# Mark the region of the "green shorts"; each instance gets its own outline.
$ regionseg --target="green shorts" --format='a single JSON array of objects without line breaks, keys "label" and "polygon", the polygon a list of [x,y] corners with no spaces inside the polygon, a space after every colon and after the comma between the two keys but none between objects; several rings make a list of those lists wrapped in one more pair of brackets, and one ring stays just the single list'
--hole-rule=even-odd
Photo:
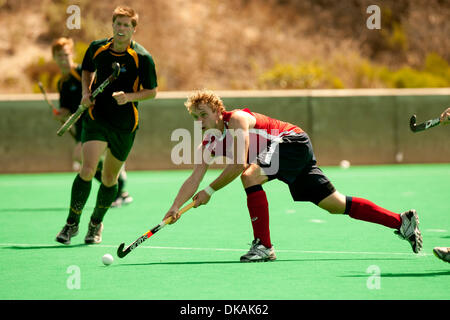
[{"label": "green shorts", "polygon": [[83,143],[94,140],[107,142],[107,146],[110,150],[113,156],[122,161],[126,160],[130,152],[134,142],[136,131],[129,133],[124,133],[116,131],[107,127],[99,122],[86,117],[83,121],[82,131],[81,136],[81,142]]}]

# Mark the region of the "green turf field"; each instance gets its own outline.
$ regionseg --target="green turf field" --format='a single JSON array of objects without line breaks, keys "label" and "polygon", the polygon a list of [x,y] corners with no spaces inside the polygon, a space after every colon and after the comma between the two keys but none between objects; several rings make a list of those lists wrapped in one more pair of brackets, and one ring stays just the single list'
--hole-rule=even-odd
[{"label": "green turf field", "polygon": [[[128,244],[160,222],[183,181],[191,173],[187,171],[143,172],[128,172],[128,190],[135,200],[130,205],[112,209],[106,214],[102,245],[84,245],[84,238],[99,184],[94,181],[91,195],[81,220],[79,235],[72,239],[72,246],[63,246],[53,239],[65,223],[70,190],[75,173],[11,175],[0,175],[0,299],[86,299],[233,300],[354,299],[450,299],[450,266],[432,255],[433,246],[450,246],[450,210],[448,204],[450,185],[450,164],[427,165],[362,166],[345,169],[337,167],[323,167],[338,190],[345,194],[366,198],[392,211],[401,212],[411,208],[418,210],[425,247],[420,255],[413,254],[408,243],[399,239],[390,229],[340,215],[331,215],[309,203],[294,203],[291,199],[287,186],[276,180],[265,185],[271,212],[271,235],[278,259],[274,262],[246,264],[239,263],[239,257],[248,250],[252,235],[245,194],[238,179],[224,189],[214,194],[208,205],[188,211],[177,224],[166,227],[123,259],[118,259],[115,253],[120,242]],[[110,266],[104,266],[100,258],[106,253],[112,253],[116,261]],[[202,187],[216,177],[219,171],[210,171],[204,179]]]}]

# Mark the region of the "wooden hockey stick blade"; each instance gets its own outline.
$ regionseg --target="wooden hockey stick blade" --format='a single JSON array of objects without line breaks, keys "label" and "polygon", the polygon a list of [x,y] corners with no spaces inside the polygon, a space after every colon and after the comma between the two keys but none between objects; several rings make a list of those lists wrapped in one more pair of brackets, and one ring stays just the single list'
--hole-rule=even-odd
[{"label": "wooden hockey stick blade", "polygon": [[[117,251],[117,255],[119,258],[123,258],[143,242],[149,238],[158,231],[160,230],[166,225],[170,222],[171,218],[168,218],[162,222],[152,229],[148,231],[143,235],[141,236],[124,250],[125,244],[126,243],[121,243],[118,248]],[[195,203],[193,200],[191,203],[190,203],[184,207],[179,211],[180,215],[180,216],[187,211],[193,207]]]}]

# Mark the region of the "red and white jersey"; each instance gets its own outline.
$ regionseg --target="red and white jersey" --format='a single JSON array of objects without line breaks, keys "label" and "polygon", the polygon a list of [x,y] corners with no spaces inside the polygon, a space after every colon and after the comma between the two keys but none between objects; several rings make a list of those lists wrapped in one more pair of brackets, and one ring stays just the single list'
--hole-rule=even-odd
[{"label": "red and white jersey", "polygon": [[256,121],[255,126],[249,130],[249,153],[247,161],[250,163],[254,162],[256,158],[264,164],[269,164],[276,147],[279,143],[282,143],[283,137],[289,136],[298,135],[304,132],[301,128],[290,123],[271,118],[265,115],[253,112],[247,108],[243,109],[238,109],[223,112],[224,130],[221,136],[206,134],[203,143],[206,149],[210,152],[212,156],[223,156],[232,157],[233,143],[232,133],[229,128],[229,121],[234,112],[239,111],[244,111],[255,117]]}]

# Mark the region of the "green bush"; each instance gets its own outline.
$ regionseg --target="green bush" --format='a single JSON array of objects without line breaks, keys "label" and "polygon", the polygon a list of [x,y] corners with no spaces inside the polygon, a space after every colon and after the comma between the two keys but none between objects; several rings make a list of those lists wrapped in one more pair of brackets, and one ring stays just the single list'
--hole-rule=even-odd
[{"label": "green bush", "polygon": [[423,68],[419,70],[406,66],[394,71],[384,66],[373,66],[370,62],[366,61],[360,64],[357,69],[357,74],[360,82],[367,85],[367,83],[371,84],[380,83],[387,87],[394,88],[421,88],[444,87],[450,87],[450,68],[447,62],[438,55],[433,53],[427,55]]},{"label": "green bush", "polygon": [[337,77],[331,74],[327,70],[324,66],[319,65],[318,61],[313,61],[311,62],[300,63],[296,65],[276,63],[273,68],[261,74],[258,81],[258,86],[263,89],[311,89],[327,87],[336,88],[343,88],[344,86],[342,81]]},{"label": "green bush", "polygon": [[433,74],[425,71],[415,70],[409,67],[403,67],[402,69],[386,74],[382,74],[382,79],[389,87],[398,88],[412,88],[435,87],[447,87],[450,83],[443,78],[438,75]]},{"label": "green bush", "polygon": [[384,30],[381,31],[384,36],[388,46],[390,49],[396,51],[396,50],[405,52],[408,48],[408,43],[407,36],[402,25],[399,23],[394,22],[392,26],[392,30],[391,31],[387,33],[383,32]]},{"label": "green bush", "polygon": [[[445,60],[435,53],[430,53],[427,56],[422,67],[418,69],[407,66],[394,70],[382,65],[376,65],[365,59],[347,59],[344,65],[339,61],[332,60],[325,62],[312,61],[308,62],[303,62],[296,65],[276,63],[272,68],[265,72],[262,72],[258,78],[258,89],[309,89],[328,88],[336,89],[348,87],[363,88],[374,88],[378,87],[397,88],[419,88],[450,87],[450,66]],[[346,83],[334,74],[345,74]]]},{"label": "green bush", "polygon": [[434,53],[429,53],[426,58],[424,71],[440,77],[444,79],[446,79],[447,83],[450,82],[450,67],[448,63],[441,57],[438,54]]}]

